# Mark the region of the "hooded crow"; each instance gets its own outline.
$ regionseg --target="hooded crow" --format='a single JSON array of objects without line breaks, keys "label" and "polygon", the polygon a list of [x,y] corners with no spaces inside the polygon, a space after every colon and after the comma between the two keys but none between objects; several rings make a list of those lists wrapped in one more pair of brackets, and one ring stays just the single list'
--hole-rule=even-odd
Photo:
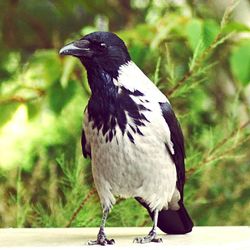
[{"label": "hooded crow", "polygon": [[104,228],[107,217],[118,196],[125,198],[133,197],[147,209],[153,221],[153,227],[147,236],[135,238],[134,242],[140,243],[155,242],[161,242],[156,233],[157,226],[167,234],[184,234],[192,231],[193,223],[184,206],[183,193],[185,178],[185,166],[184,161],[185,155],[183,133],[167,98],[136,65],[132,60],[125,44],[116,34],[109,32],[94,32],[63,47],[60,51],[60,55],[71,55],[77,57],[86,68],[88,80],[91,91],[91,96],[84,112],[84,118],[81,142],[83,155],[91,158],[93,178],[103,210],[103,215],[99,232],[97,236],[97,240],[89,241],[90,245],[98,244],[103,245],[115,243],[113,239],[109,240],[105,235]]}]

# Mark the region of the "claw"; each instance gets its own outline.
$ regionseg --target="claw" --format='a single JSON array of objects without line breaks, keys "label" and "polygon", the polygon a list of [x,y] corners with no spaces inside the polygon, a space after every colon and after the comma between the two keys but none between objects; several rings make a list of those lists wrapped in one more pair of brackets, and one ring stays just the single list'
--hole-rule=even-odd
[{"label": "claw", "polygon": [[105,238],[106,239],[91,240],[86,243],[89,245],[103,245],[101,246],[109,245],[113,245],[115,243],[114,239],[109,240]]},{"label": "claw", "polygon": [[153,242],[157,243],[161,243],[163,242],[162,238],[153,238],[146,236],[144,237],[138,237],[133,240],[133,243],[138,243],[143,244]]},{"label": "claw", "polygon": [[107,238],[103,231],[100,231],[97,237],[97,240],[91,240],[86,243],[89,245],[103,245],[101,246],[109,245],[113,245],[115,243],[114,239],[109,240],[108,238],[107,240]]},{"label": "claw", "polygon": [[143,244],[152,242],[161,243],[163,242],[162,238],[158,238],[156,237],[156,233],[155,231],[151,231],[147,236],[143,237],[136,237],[133,241],[133,243],[138,243]]}]

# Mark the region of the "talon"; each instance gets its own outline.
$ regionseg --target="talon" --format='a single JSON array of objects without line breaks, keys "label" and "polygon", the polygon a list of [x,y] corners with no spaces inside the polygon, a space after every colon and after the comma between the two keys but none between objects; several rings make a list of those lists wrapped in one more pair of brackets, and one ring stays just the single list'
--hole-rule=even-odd
[{"label": "talon", "polygon": [[138,237],[134,239],[133,242],[134,243],[139,243],[139,239],[140,241],[139,237]]},{"label": "talon", "polygon": [[103,237],[101,237],[96,240],[91,240],[87,242],[87,245],[103,245],[101,246],[111,245],[115,244],[115,240],[114,239],[108,240],[105,236],[105,238]]},{"label": "talon", "polygon": [[161,243],[163,242],[162,238],[156,238],[156,234],[150,234],[144,237],[138,237],[133,240],[133,243],[139,243],[143,244],[153,242],[157,243]]},{"label": "talon", "polygon": [[160,243],[164,243],[163,242],[162,238],[155,238],[151,240],[153,241],[152,242]]},{"label": "talon", "polygon": [[109,240],[108,239],[108,244],[112,245],[115,244],[115,240],[113,239]]},{"label": "talon", "polygon": [[97,240],[89,240],[87,243],[87,245],[97,245]]},{"label": "talon", "polygon": [[107,241],[105,240],[103,241],[102,242],[101,240],[100,245],[104,246],[107,245]]}]

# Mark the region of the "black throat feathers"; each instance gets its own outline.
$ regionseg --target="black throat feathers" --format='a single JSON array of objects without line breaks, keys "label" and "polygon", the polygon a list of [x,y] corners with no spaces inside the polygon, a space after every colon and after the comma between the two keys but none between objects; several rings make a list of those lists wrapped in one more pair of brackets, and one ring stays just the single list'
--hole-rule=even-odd
[{"label": "black throat feathers", "polygon": [[[144,97],[143,93],[137,90],[131,91],[122,86],[118,86],[114,84],[114,79],[118,79],[113,77],[108,73],[101,69],[93,70],[93,68],[90,70],[87,69],[88,75],[88,79],[92,94],[87,107],[89,121],[93,123],[92,128],[98,130],[98,133],[102,133],[105,138],[106,142],[111,142],[116,133],[118,128],[121,130],[123,136],[126,135],[132,143],[135,143],[133,134],[138,134],[144,136],[140,129],[141,126],[145,126],[148,120],[143,113],[145,111],[151,111],[144,106],[142,102],[138,103],[135,102],[132,97]],[[128,117],[130,117],[130,122],[128,121]]]}]

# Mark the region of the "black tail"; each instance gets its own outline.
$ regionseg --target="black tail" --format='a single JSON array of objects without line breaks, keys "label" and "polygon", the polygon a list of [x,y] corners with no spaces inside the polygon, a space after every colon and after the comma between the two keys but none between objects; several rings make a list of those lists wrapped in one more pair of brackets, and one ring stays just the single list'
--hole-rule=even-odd
[{"label": "black tail", "polygon": [[[184,206],[183,202],[181,201],[179,202],[180,208],[180,209],[176,211],[170,210],[163,210],[159,212],[158,222],[157,226],[164,232],[168,234],[185,234],[192,231],[193,223],[187,211]],[[152,219],[153,219],[153,214],[150,210],[146,203],[141,199],[140,198],[136,198],[136,200],[142,204],[148,211]]]},{"label": "black tail", "polygon": [[163,210],[159,212],[158,223],[158,227],[164,232],[170,234],[184,234],[192,231],[193,223],[189,215],[182,202],[178,202],[180,203],[180,209],[176,211],[170,210]]}]

